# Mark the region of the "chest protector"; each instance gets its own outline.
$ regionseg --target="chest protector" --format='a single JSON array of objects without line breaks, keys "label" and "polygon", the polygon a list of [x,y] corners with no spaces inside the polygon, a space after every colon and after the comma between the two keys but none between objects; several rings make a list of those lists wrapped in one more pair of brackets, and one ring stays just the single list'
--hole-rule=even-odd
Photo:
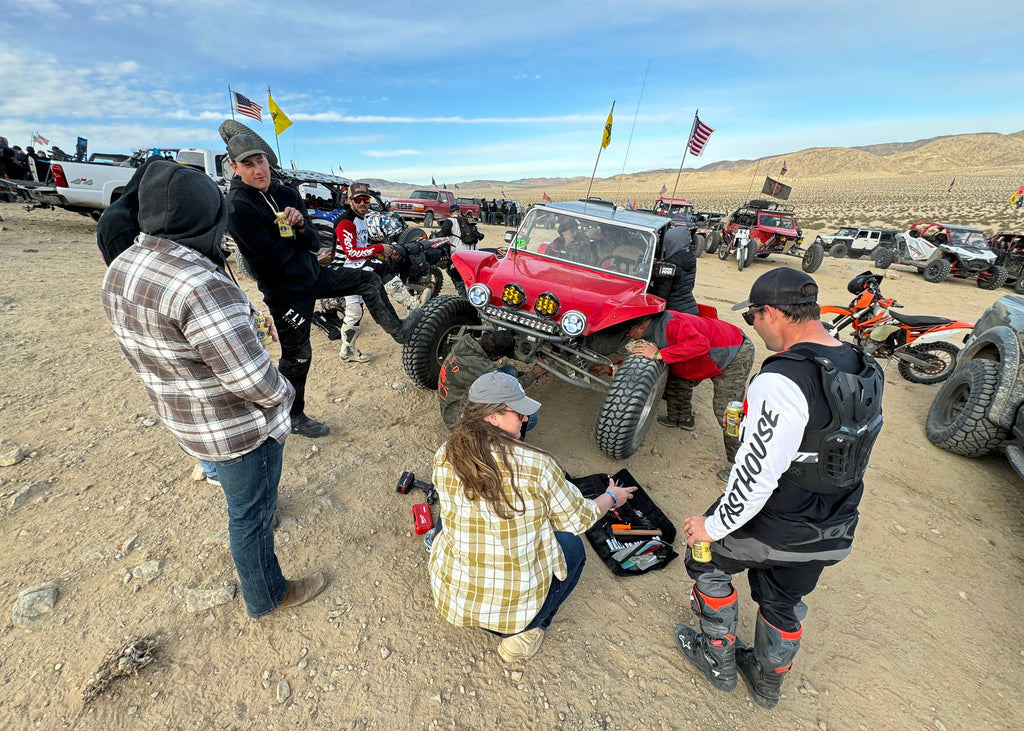
[{"label": "chest protector", "polygon": [[811,360],[820,368],[821,386],[832,416],[828,424],[820,429],[806,429],[799,449],[800,453],[782,477],[796,482],[805,490],[825,494],[834,494],[857,487],[865,474],[873,445],[882,427],[882,397],[884,378],[882,369],[874,359],[857,346],[853,346],[863,364],[857,375],[840,371],[828,358],[797,350],[791,350],[775,354],[768,359],[785,358],[793,360]]}]

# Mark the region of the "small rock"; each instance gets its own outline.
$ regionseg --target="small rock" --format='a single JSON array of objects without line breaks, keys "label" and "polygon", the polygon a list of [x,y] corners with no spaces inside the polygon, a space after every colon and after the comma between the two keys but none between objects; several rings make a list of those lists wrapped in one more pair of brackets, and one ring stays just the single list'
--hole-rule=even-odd
[{"label": "small rock", "polygon": [[819,693],[806,677],[801,677],[801,682],[802,686],[801,690],[811,695],[818,695]]},{"label": "small rock", "polygon": [[517,683],[522,680],[523,672],[518,670],[510,671],[510,678],[512,681]]},{"label": "small rock", "polygon": [[161,568],[161,560],[154,559],[143,563],[133,568],[132,573],[133,577],[139,579],[143,580],[148,583],[152,581],[159,576]]},{"label": "small rock", "polygon": [[136,544],[138,538],[138,534],[136,534],[122,542],[120,548],[122,555],[126,556],[133,550]]},{"label": "small rock", "polygon": [[294,516],[280,515],[277,530],[285,531],[294,529],[298,527],[298,520]]},{"label": "small rock", "polygon": [[229,530],[226,528],[213,534],[206,538],[203,542],[204,545],[209,544],[225,544],[229,543]]},{"label": "small rock", "polygon": [[0,466],[12,466],[19,463],[24,460],[25,454],[19,445],[11,440],[4,440],[0,441]]},{"label": "small rock", "polygon": [[962,591],[960,591],[959,593],[958,591],[958,596],[963,600],[967,601],[968,599],[966,592]]},{"label": "small rock", "polygon": [[623,601],[634,608],[638,606],[636,602],[632,597],[628,595],[623,595]]},{"label": "small rock", "polygon": [[282,679],[278,684],[276,690],[276,696],[279,703],[282,703],[290,697],[291,693],[291,688],[287,679]]},{"label": "small rock", "polygon": [[12,608],[12,618],[16,627],[27,627],[32,621],[45,614],[52,612],[57,598],[59,581],[51,580],[23,590],[19,595]]},{"label": "small rock", "polygon": [[297,666],[298,669],[305,669],[308,665],[308,659],[304,657],[298,661]]},{"label": "small rock", "polygon": [[407,384],[401,381],[397,381],[392,384],[392,389],[399,392],[403,391],[407,389]]},{"label": "small rock", "polygon": [[391,652],[389,648],[383,645],[380,648],[380,654],[382,659],[386,659],[390,656]]},{"label": "small rock", "polygon": [[144,427],[151,427],[157,425],[157,420],[152,417],[146,417],[141,422]]},{"label": "small rock", "polygon": [[190,612],[200,612],[232,601],[236,592],[236,585],[232,582],[227,582],[219,587],[203,589],[192,589],[186,591],[186,606]]},{"label": "small rock", "polygon": [[946,731],[946,727],[945,726],[940,720],[936,718],[937,719],[933,719],[934,724],[939,731]]},{"label": "small rock", "polygon": [[9,510],[15,510],[31,500],[32,500],[47,487],[46,481],[38,481],[31,484],[14,495],[11,500],[9,506]]},{"label": "small rock", "polygon": [[203,481],[205,478],[205,473],[203,468],[201,464],[197,463],[193,468],[191,472],[190,476],[193,481]]},{"label": "small rock", "polygon": [[898,523],[894,521],[893,524],[893,528],[896,533],[900,535],[906,535],[908,532],[903,526]]}]

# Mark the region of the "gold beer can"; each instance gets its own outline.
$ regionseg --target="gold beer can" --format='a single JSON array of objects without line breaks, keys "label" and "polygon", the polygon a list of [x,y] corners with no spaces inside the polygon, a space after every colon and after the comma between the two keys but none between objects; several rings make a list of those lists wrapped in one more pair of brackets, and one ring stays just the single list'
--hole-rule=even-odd
[{"label": "gold beer can", "polygon": [[740,433],[740,427],[743,417],[743,407],[742,402],[733,401],[728,403],[725,415],[726,435],[739,438]]},{"label": "gold beer can", "polygon": [[693,560],[697,562],[709,562],[711,558],[710,542],[698,541],[692,545],[691,549]]},{"label": "gold beer can", "polygon": [[265,346],[270,345],[273,341],[271,334],[270,336],[269,328],[266,322],[266,317],[260,312],[255,313],[255,320],[256,326],[259,336],[260,343]]}]

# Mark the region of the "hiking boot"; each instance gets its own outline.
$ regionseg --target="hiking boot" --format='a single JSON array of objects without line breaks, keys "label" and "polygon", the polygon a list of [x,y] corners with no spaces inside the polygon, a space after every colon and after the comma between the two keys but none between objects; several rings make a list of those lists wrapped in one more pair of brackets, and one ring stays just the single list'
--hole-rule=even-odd
[{"label": "hiking boot", "polygon": [[678,421],[671,420],[666,416],[659,416],[657,419],[658,423],[670,428],[678,428],[690,431],[695,430],[695,417],[691,416],[683,417]]},{"label": "hiking boot", "polygon": [[316,597],[326,585],[326,579],[321,571],[312,575],[288,582],[288,587],[284,597],[276,609],[298,606]]},{"label": "hiking boot", "polygon": [[685,658],[697,669],[702,672],[707,679],[716,689],[725,692],[732,692],[737,687],[737,672],[735,652],[735,638],[730,636],[721,639],[711,638],[685,625],[680,624],[674,629],[679,649]]},{"label": "hiking boot", "polygon": [[545,631],[539,628],[535,628],[505,638],[499,643],[498,653],[504,661],[511,662],[532,658],[539,650],[544,638]]},{"label": "hiking boot", "polygon": [[291,433],[310,438],[317,438],[325,436],[330,432],[329,426],[323,423],[310,418],[303,413],[292,417]]}]

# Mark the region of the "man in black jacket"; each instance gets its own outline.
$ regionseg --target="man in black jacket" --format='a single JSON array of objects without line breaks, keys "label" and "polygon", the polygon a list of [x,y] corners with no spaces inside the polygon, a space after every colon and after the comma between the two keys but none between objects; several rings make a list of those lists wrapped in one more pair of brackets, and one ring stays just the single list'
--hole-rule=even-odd
[{"label": "man in black jacket", "polygon": [[316,299],[360,295],[375,321],[399,343],[408,342],[419,314],[400,320],[385,293],[380,278],[371,269],[321,268],[317,258],[320,242],[318,234],[311,224],[301,194],[271,178],[270,168],[259,139],[242,133],[228,140],[227,149],[236,178],[232,181],[227,198],[229,210],[228,229],[255,274],[258,286],[277,325],[282,351],[279,370],[295,388],[296,396],[291,410],[292,432],[312,438],[325,436],[330,431],[328,426],[305,415],[304,391],[311,360],[310,327]]}]

